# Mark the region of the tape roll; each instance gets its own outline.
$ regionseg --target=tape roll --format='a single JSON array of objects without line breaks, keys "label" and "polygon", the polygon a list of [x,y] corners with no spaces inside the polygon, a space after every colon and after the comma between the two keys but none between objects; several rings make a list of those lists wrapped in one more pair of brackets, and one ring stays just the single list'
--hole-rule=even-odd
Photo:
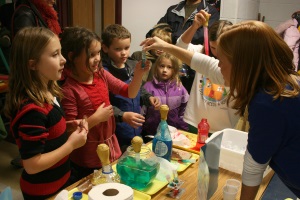
[{"label": "tape roll", "polygon": [[130,187],[126,185],[119,183],[103,183],[105,184],[100,184],[92,188],[88,194],[88,196],[89,200],[133,200],[133,189]]}]

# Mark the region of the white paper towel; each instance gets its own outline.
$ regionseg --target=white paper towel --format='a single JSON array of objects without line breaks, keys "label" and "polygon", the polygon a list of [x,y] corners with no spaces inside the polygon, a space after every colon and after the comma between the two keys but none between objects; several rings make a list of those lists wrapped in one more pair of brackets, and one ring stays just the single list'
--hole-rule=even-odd
[{"label": "white paper towel", "polygon": [[104,183],[106,184],[101,184],[96,186],[92,188],[88,194],[88,196],[89,200],[133,200],[133,189],[130,187],[126,185],[119,183]]}]

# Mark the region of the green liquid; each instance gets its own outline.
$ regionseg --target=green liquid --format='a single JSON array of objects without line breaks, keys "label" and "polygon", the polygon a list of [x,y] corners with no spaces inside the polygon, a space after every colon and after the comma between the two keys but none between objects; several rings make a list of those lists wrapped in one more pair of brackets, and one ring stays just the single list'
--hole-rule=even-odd
[{"label": "green liquid", "polygon": [[142,160],[138,161],[137,162],[135,158],[129,156],[121,160],[117,165],[117,171],[120,176],[121,180],[121,182],[131,187],[136,189],[141,190],[145,189],[152,180],[154,179],[158,172],[160,167],[159,163],[155,163],[148,160],[146,162]]}]

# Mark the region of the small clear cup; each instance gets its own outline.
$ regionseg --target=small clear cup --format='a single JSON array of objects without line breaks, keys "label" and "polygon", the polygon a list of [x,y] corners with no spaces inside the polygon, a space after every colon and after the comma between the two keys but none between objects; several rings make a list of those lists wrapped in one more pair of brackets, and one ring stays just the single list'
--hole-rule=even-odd
[{"label": "small clear cup", "polygon": [[228,179],[227,178],[226,183],[225,185],[237,187],[238,191],[240,189],[241,183],[239,180],[235,179]]},{"label": "small clear cup", "polygon": [[223,200],[235,200],[236,198],[236,196],[238,192],[238,188],[236,186],[226,185],[223,188]]}]

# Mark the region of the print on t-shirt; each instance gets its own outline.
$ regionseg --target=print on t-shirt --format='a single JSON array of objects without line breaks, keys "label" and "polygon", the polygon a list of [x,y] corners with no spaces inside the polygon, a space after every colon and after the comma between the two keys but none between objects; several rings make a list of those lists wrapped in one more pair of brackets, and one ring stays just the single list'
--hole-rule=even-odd
[{"label": "print on t-shirt", "polygon": [[199,87],[199,91],[205,103],[211,106],[217,106],[221,105],[226,104],[227,98],[227,92],[225,87],[221,85],[215,84],[210,82],[209,78],[202,76],[202,79],[200,80]]}]

